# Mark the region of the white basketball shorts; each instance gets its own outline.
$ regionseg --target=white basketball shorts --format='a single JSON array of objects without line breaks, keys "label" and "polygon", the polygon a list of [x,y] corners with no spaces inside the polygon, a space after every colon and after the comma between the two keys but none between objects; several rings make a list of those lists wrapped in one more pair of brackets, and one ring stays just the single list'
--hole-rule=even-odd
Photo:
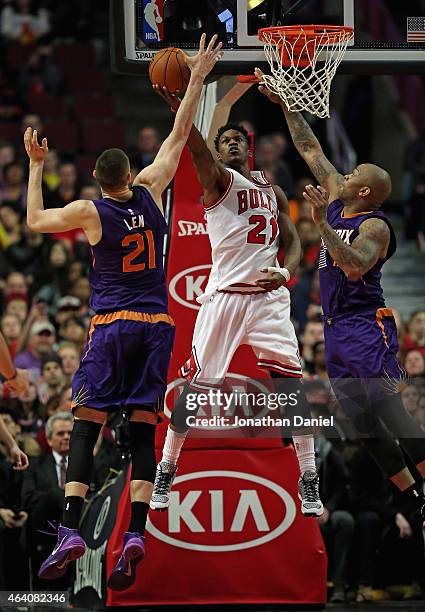
[{"label": "white basketball shorts", "polygon": [[298,343],[293,325],[290,319],[290,293],[284,286],[275,291],[257,294],[242,294],[219,292],[207,297],[200,309],[195,326],[192,343],[192,351],[189,359],[181,368],[180,372],[188,381],[192,387],[206,388],[218,386],[225,377],[234,353],[241,344],[251,345],[257,356],[259,367],[276,372],[284,377],[302,377],[302,370],[298,350]]}]

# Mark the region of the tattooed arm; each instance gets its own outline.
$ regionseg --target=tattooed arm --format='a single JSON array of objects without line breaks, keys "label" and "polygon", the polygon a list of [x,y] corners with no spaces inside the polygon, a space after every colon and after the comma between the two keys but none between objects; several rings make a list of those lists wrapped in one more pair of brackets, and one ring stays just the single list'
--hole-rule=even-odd
[{"label": "tattooed arm", "polygon": [[294,144],[300,154],[306,162],[319,184],[325,187],[329,194],[330,201],[337,199],[341,194],[344,178],[326,157],[318,140],[307,122],[299,112],[290,112],[283,106],[282,106]]},{"label": "tattooed arm", "polygon": [[379,259],[383,259],[386,255],[390,240],[390,232],[387,224],[382,219],[372,218],[365,221],[359,226],[359,234],[350,246],[344,242],[327,222],[326,213],[328,195],[323,188],[319,190],[309,184],[303,194],[305,199],[311,203],[313,220],[318,228],[329,253],[333,260],[344,272],[350,280],[358,280],[372,268]]}]

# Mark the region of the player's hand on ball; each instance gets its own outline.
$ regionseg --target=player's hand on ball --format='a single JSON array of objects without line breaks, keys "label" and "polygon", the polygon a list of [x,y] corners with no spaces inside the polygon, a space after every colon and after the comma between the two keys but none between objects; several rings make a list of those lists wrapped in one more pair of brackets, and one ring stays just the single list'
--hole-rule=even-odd
[{"label": "player's hand on ball", "polygon": [[255,68],[254,73],[260,84],[258,90],[264,95],[269,98],[270,101],[277,104],[282,104],[282,99],[276,94],[271,91],[267,87],[264,83],[264,74],[259,68]]},{"label": "player's hand on ball", "polygon": [[257,280],[255,284],[268,291],[274,290],[278,288],[286,283],[286,279],[278,272],[270,272],[266,269],[262,269],[259,271],[267,275],[265,276],[267,277]]},{"label": "player's hand on ball", "polygon": [[194,56],[189,57],[186,59],[186,63],[193,75],[201,76],[203,79],[209,74],[216,64],[223,56],[223,52],[221,51],[222,43],[220,42],[215,46],[218,36],[214,35],[205,50],[206,34],[204,33],[201,37],[198,53]]},{"label": "player's hand on ball", "polygon": [[165,100],[168,104],[173,112],[177,112],[178,109],[181,103],[180,95],[180,91],[178,89],[174,94],[169,92],[166,86],[161,88],[158,84],[153,84],[152,86],[155,92]]},{"label": "player's hand on ball", "polygon": [[37,130],[33,130],[30,126],[25,130],[24,137],[24,143],[26,151],[32,163],[33,162],[43,162],[48,152],[47,139],[43,137],[41,147],[38,142]]},{"label": "player's hand on ball", "polygon": [[326,221],[329,196],[328,192],[321,186],[317,186],[317,188],[314,188],[313,185],[307,185],[303,193],[303,197],[311,204],[312,210],[312,217],[315,224],[318,225]]}]

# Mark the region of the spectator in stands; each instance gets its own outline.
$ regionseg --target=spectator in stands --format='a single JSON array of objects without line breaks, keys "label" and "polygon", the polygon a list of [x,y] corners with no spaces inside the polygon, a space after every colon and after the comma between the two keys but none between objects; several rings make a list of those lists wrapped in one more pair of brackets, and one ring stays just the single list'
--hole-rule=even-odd
[{"label": "spectator in stands", "polygon": [[22,324],[20,320],[16,315],[10,314],[9,315],[5,314],[1,319],[1,331],[6,341],[12,359],[14,358],[16,353],[18,341],[22,330]]},{"label": "spectator in stands", "polygon": [[[300,206],[301,202],[305,201],[302,195],[307,185],[312,183],[312,179],[308,177],[303,177],[295,182],[292,195],[288,199],[289,209],[289,213],[292,220],[295,225],[300,219]],[[309,218],[311,218],[311,214],[310,212]]]},{"label": "spectator in stands", "polygon": [[26,128],[30,126],[35,130],[37,130],[39,137],[44,136],[44,127],[41,120],[40,116],[34,113],[30,113],[25,115],[22,119],[21,126],[22,134],[26,129]]},{"label": "spectator in stands", "polygon": [[324,507],[324,513],[317,520],[325,540],[326,546],[329,554],[331,571],[329,577],[335,586],[329,602],[335,603],[345,601],[345,588],[347,583],[349,555],[354,531],[355,522],[351,513],[347,511],[347,494],[348,480],[347,469],[343,459],[333,447],[332,441],[321,434],[315,440],[317,470],[320,478],[320,494]]},{"label": "spectator in stands", "polygon": [[21,241],[23,232],[22,231],[22,226],[20,216],[16,210],[8,204],[3,204],[0,208],[0,220],[3,227],[6,232],[6,236],[3,242],[3,249],[7,252],[8,248]]},{"label": "spectator in stands", "polygon": [[152,163],[162,143],[158,130],[154,127],[150,126],[145,126],[139,130],[137,144],[137,149],[132,158],[132,166],[137,168],[138,172],[145,167]]},{"label": "spectator in stands", "polygon": [[322,318],[316,317],[316,318],[306,322],[303,333],[300,337],[302,348],[301,355],[304,361],[305,367],[308,372],[312,374],[314,373],[313,353],[313,346],[318,342],[324,342],[324,332]]},{"label": "spectator in stands", "polygon": [[425,310],[417,310],[411,314],[408,325],[408,333],[405,334],[402,349],[404,353],[412,349],[415,349],[419,351],[425,356]]},{"label": "spectator in stands", "polygon": [[[51,538],[39,532],[39,530],[46,530],[48,521],[59,521],[61,516],[63,502],[67,462],[69,451],[69,445],[73,422],[72,416],[68,411],[55,414],[49,418],[46,424],[46,432],[48,443],[52,453],[41,457],[30,463],[30,467],[25,474],[22,491],[22,498],[23,506],[29,512],[28,527],[28,547],[32,563],[33,583],[33,589],[47,589],[49,584],[38,582],[37,573],[42,561],[51,549]],[[54,583],[56,590],[67,584],[66,579],[64,583],[58,581]]]},{"label": "spectator in stands", "polygon": [[68,282],[71,287],[74,284],[76,280],[82,276],[83,276],[83,265],[81,261],[77,260],[71,262],[68,273]]},{"label": "spectator in stands", "polygon": [[62,339],[71,342],[75,344],[82,353],[82,351],[85,344],[86,335],[87,331],[83,321],[78,317],[72,316],[65,321],[61,326],[59,330],[59,334]]},{"label": "spectator in stands", "polygon": [[15,151],[13,147],[9,142],[0,139],[0,185],[3,180],[3,173],[4,167],[14,161],[15,157]]},{"label": "spectator in stands", "polygon": [[59,299],[56,305],[56,314],[55,318],[56,322],[59,326],[63,324],[70,317],[78,315],[81,308],[81,301],[77,297],[69,295],[65,295]]},{"label": "spectator in stands", "polygon": [[77,369],[79,365],[81,354],[76,344],[72,342],[65,341],[60,344],[58,351],[58,354],[62,361],[63,370],[68,383],[70,383],[73,375]]},{"label": "spectator in stands", "polygon": [[320,340],[312,345],[312,360],[315,377],[316,376],[328,384],[329,380],[325,364],[325,346],[323,340]]},{"label": "spectator in stands", "polygon": [[58,65],[53,61],[51,56],[52,50],[49,46],[39,46],[31,55],[28,60],[27,64],[21,67],[18,76],[18,89],[23,96],[34,95],[51,95],[55,96],[60,95],[63,78],[62,72]]},{"label": "spectator in stands", "polygon": [[22,432],[28,434],[32,437],[36,438],[39,431],[44,426],[42,412],[42,407],[38,399],[36,383],[30,379],[28,391],[18,396],[18,403],[17,412],[19,412],[19,423]]},{"label": "spectator in stands", "polygon": [[3,202],[3,206],[9,206],[21,215],[26,209],[27,187],[25,180],[25,174],[23,164],[18,161],[13,161],[3,167],[3,179],[0,191],[0,198]]},{"label": "spectator in stands", "polygon": [[50,29],[49,12],[44,8],[36,8],[36,4],[31,0],[13,0],[11,4],[6,5],[2,10],[0,18],[1,22],[0,30],[2,35],[7,39],[19,42],[22,44],[29,44],[33,43],[38,39],[48,33]]},{"label": "spectator in stands", "polygon": [[14,362],[17,367],[24,369],[32,370],[37,377],[41,375],[42,360],[43,356],[50,353],[55,342],[55,330],[52,324],[47,321],[38,321],[33,324],[30,331],[28,349],[18,354],[15,358]]},{"label": "spectator in stands", "polygon": [[280,150],[274,135],[261,137],[256,148],[256,161],[263,171],[269,171],[274,175],[276,183],[282,187],[286,193],[291,193],[293,186],[293,180],[292,175],[287,165],[280,156],[279,150]]},{"label": "spectator in stands", "polygon": [[87,184],[82,186],[80,191],[79,198],[80,199],[93,200],[100,199],[101,197],[101,193],[99,188],[97,184],[93,183],[94,184]]},{"label": "spectator in stands", "polygon": [[40,300],[44,301],[51,306],[55,307],[60,297],[68,292],[68,282],[67,278],[68,270],[71,259],[68,248],[61,242],[53,242],[51,245],[47,263],[43,269],[39,271],[39,275],[41,282],[41,287],[36,296]]},{"label": "spectator in stands", "polygon": [[417,388],[413,385],[408,385],[402,390],[401,395],[403,404],[407,412],[413,417],[415,417],[416,412],[418,409],[419,396],[419,392]]},{"label": "spectator in stands", "polygon": [[59,399],[58,410],[61,412],[66,412],[71,410],[72,392],[72,386],[69,384],[68,386],[64,387],[60,395]]},{"label": "spectator in stands", "polygon": [[89,300],[90,296],[90,287],[88,277],[82,276],[76,280],[72,286],[70,290],[70,294],[79,300],[81,304],[80,309],[80,313],[84,307],[88,305]]},{"label": "spectator in stands", "polygon": [[[12,121],[19,120],[23,111],[23,103],[18,94],[17,90],[7,77],[2,66],[0,64],[0,121]],[[0,48],[0,53],[4,50]],[[0,36],[0,44],[1,42],[1,34]]]},{"label": "spectator in stands", "polygon": [[[21,505],[22,474],[13,469],[13,465],[10,460],[7,451],[0,446],[0,590],[7,590],[20,589],[26,591],[29,587],[28,564],[24,562],[25,556],[22,544],[23,529],[28,519],[28,515]],[[11,434],[15,440],[15,435]]]},{"label": "spectator in stands", "polygon": [[320,248],[321,238],[316,226],[311,219],[311,212],[308,219],[300,219],[296,225],[296,227],[300,240],[303,252],[303,256],[301,264],[301,268],[308,271],[316,270],[318,261]]},{"label": "spectator in stands", "polygon": [[[25,221],[23,224],[23,239],[20,245],[19,257],[20,259],[19,267],[29,279],[34,293],[40,288],[39,273],[40,267],[44,266],[47,260],[50,247],[50,241],[48,236],[31,231]],[[15,257],[17,256],[15,252]]]},{"label": "spectator in stands", "polygon": [[[18,411],[8,407],[0,406],[0,412],[3,423],[17,444],[21,451],[25,453],[29,457],[38,457],[40,454],[40,447],[34,438],[26,432],[22,432],[22,429],[19,423],[20,415]],[[7,451],[3,443],[0,440],[0,449],[3,454],[7,456]]]},{"label": "spectator in stands", "polygon": [[65,384],[65,376],[61,359],[59,355],[55,353],[50,353],[43,356],[41,370],[41,379],[38,388],[38,396],[41,403],[45,405],[50,398],[53,397],[59,396]]},{"label": "spectator in stands", "polygon": [[24,275],[19,271],[13,271],[7,276],[6,281],[4,292],[6,297],[10,294],[20,294],[28,298],[28,284],[26,279]]},{"label": "spectator in stands", "polygon": [[419,350],[413,349],[408,351],[405,357],[404,364],[405,369],[407,373],[410,377],[423,376],[425,375],[425,357]]},{"label": "spectator in stands", "polygon": [[373,601],[372,587],[376,581],[377,559],[377,553],[379,549],[384,528],[397,529],[398,537],[405,537],[410,527],[404,515],[393,506],[390,484],[380,469],[363,446],[359,445],[355,448],[351,447],[351,456],[348,464],[349,478],[350,507],[356,519],[356,527],[354,540],[355,546],[355,561],[354,566],[358,574],[357,579],[358,584],[357,603]]},{"label": "spectator in stands", "polygon": [[44,191],[52,192],[56,190],[59,186],[60,181],[59,172],[59,160],[58,155],[56,151],[52,149],[48,153],[45,159],[43,170],[43,185]]},{"label": "spectator in stands", "polygon": [[5,314],[11,314],[17,316],[22,323],[24,323],[28,315],[28,299],[26,295],[17,293],[15,294],[11,293],[6,298],[6,305]]},{"label": "spectator in stands", "polygon": [[57,188],[50,193],[45,199],[45,208],[57,208],[62,207],[78,198],[79,189],[77,172],[75,164],[71,162],[65,162],[60,165],[58,170],[59,182]]}]

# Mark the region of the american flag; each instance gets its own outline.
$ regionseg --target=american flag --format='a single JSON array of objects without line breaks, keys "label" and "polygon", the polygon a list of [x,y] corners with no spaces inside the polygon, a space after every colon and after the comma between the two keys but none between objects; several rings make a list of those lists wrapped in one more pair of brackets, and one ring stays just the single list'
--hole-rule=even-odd
[{"label": "american flag", "polygon": [[407,42],[425,42],[425,17],[407,17]]}]

